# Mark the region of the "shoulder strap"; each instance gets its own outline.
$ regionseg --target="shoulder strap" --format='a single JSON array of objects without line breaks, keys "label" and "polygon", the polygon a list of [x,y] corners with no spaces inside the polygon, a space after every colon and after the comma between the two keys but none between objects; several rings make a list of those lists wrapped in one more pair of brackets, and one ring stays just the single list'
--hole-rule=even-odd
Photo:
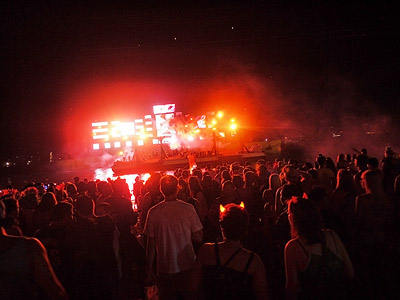
[{"label": "shoulder strap", "polygon": [[231,256],[224,264],[223,266],[226,267],[230,262],[237,254],[241,250],[240,246]]},{"label": "shoulder strap", "polygon": [[254,252],[252,251],[245,267],[244,271],[246,274],[248,270],[254,257]]},{"label": "shoulder strap", "polygon": [[221,266],[220,258],[219,253],[218,244],[217,242],[213,245],[215,245],[214,250],[215,248],[216,262],[217,266]]}]

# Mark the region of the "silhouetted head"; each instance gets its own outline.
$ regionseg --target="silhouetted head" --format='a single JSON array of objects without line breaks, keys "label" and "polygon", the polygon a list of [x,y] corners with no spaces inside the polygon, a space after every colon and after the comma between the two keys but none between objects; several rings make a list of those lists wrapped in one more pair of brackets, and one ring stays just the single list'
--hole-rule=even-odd
[{"label": "silhouetted head", "polygon": [[160,190],[162,194],[163,194],[165,198],[172,197],[176,197],[176,196],[178,192],[178,180],[175,176],[171,175],[166,175],[162,177],[160,183]]},{"label": "silhouetted head", "polygon": [[223,211],[220,212],[220,225],[223,231],[225,238],[231,240],[239,240],[246,234],[249,222],[249,217],[247,212],[245,208],[232,203],[225,206]]},{"label": "silhouetted head", "polygon": [[320,242],[320,232],[322,228],[318,210],[314,202],[308,199],[303,198],[299,197],[294,197],[288,201],[288,215],[289,221],[291,225],[291,230],[292,238],[299,236],[305,238],[309,244]]}]

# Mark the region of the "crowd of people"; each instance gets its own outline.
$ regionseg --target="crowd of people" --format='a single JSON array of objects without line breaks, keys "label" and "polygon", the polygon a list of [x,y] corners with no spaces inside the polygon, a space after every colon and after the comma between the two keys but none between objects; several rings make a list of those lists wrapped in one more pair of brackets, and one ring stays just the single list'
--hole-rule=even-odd
[{"label": "crowd of people", "polygon": [[[336,161],[319,153],[314,162],[301,162],[293,158],[270,161],[223,164],[214,167],[209,164],[203,169],[176,169],[173,176],[154,171],[145,183],[138,176],[131,192],[125,180],[91,181],[75,178],[74,182],[46,185],[31,183],[20,189],[9,186],[3,192],[0,202],[0,299],[180,299],[399,299],[400,293],[396,290],[400,263],[400,157],[388,146],[381,160],[368,155],[366,148],[356,155],[338,154]],[[135,198],[137,209],[132,208],[131,195]]]}]

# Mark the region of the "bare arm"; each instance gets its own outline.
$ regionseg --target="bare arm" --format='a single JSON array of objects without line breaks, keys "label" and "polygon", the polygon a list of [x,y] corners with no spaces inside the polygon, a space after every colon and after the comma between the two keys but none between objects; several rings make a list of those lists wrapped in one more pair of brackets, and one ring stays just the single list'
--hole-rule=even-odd
[{"label": "bare arm", "polygon": [[62,285],[57,278],[53,270],[48,258],[46,250],[42,244],[38,240],[34,239],[31,239],[28,241],[31,254],[32,261],[31,259],[33,273],[34,277],[36,283],[44,293],[48,299],[58,299],[62,300],[69,299]]},{"label": "bare arm", "polygon": [[298,272],[296,257],[296,249],[294,249],[294,245],[293,241],[291,241],[286,245],[285,250],[284,257],[285,261],[286,289],[286,299],[289,300],[293,299],[297,299],[298,279],[297,271]]},{"label": "bare arm", "polygon": [[264,265],[260,257],[256,254],[255,255],[253,261],[252,266],[254,266],[254,272],[252,272],[253,278],[252,286],[255,293],[256,297],[257,300],[265,300],[270,299],[269,294]]}]

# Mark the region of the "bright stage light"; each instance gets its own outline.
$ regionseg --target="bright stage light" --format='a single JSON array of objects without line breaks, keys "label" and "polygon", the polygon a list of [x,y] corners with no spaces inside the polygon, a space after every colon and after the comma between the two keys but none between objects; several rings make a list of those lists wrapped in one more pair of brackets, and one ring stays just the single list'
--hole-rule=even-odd
[{"label": "bright stage light", "polygon": [[194,137],[192,136],[188,136],[188,140],[190,141],[194,141]]},{"label": "bright stage light", "polygon": [[93,149],[95,150],[99,150],[100,149],[100,145],[98,144],[93,144]]},{"label": "bright stage light", "polygon": [[236,130],[237,129],[237,125],[235,124],[231,124],[230,127],[231,130]]},{"label": "bright stage light", "polygon": [[218,118],[222,118],[224,115],[225,114],[221,111],[220,110],[217,114]]},{"label": "bright stage light", "polygon": [[212,123],[214,126],[217,122],[214,118],[211,123]]},{"label": "bright stage light", "polygon": [[105,144],[105,149],[110,149],[111,147],[111,143],[105,143],[104,146]]},{"label": "bright stage light", "polygon": [[114,147],[116,148],[120,148],[121,147],[121,143],[119,142],[114,142]]},{"label": "bright stage light", "polygon": [[108,122],[96,122],[92,123],[92,126],[95,127],[100,126],[98,127],[103,126],[107,126],[108,124]]},{"label": "bright stage light", "polygon": [[143,146],[144,145],[144,141],[143,140],[139,140],[137,141],[138,145],[139,146]]},{"label": "bright stage light", "polygon": [[232,123],[236,122],[235,121],[234,117],[233,119],[232,117],[230,121],[232,122],[230,123]]},{"label": "bright stage light", "polygon": [[132,141],[126,141],[126,147],[132,147]]}]

